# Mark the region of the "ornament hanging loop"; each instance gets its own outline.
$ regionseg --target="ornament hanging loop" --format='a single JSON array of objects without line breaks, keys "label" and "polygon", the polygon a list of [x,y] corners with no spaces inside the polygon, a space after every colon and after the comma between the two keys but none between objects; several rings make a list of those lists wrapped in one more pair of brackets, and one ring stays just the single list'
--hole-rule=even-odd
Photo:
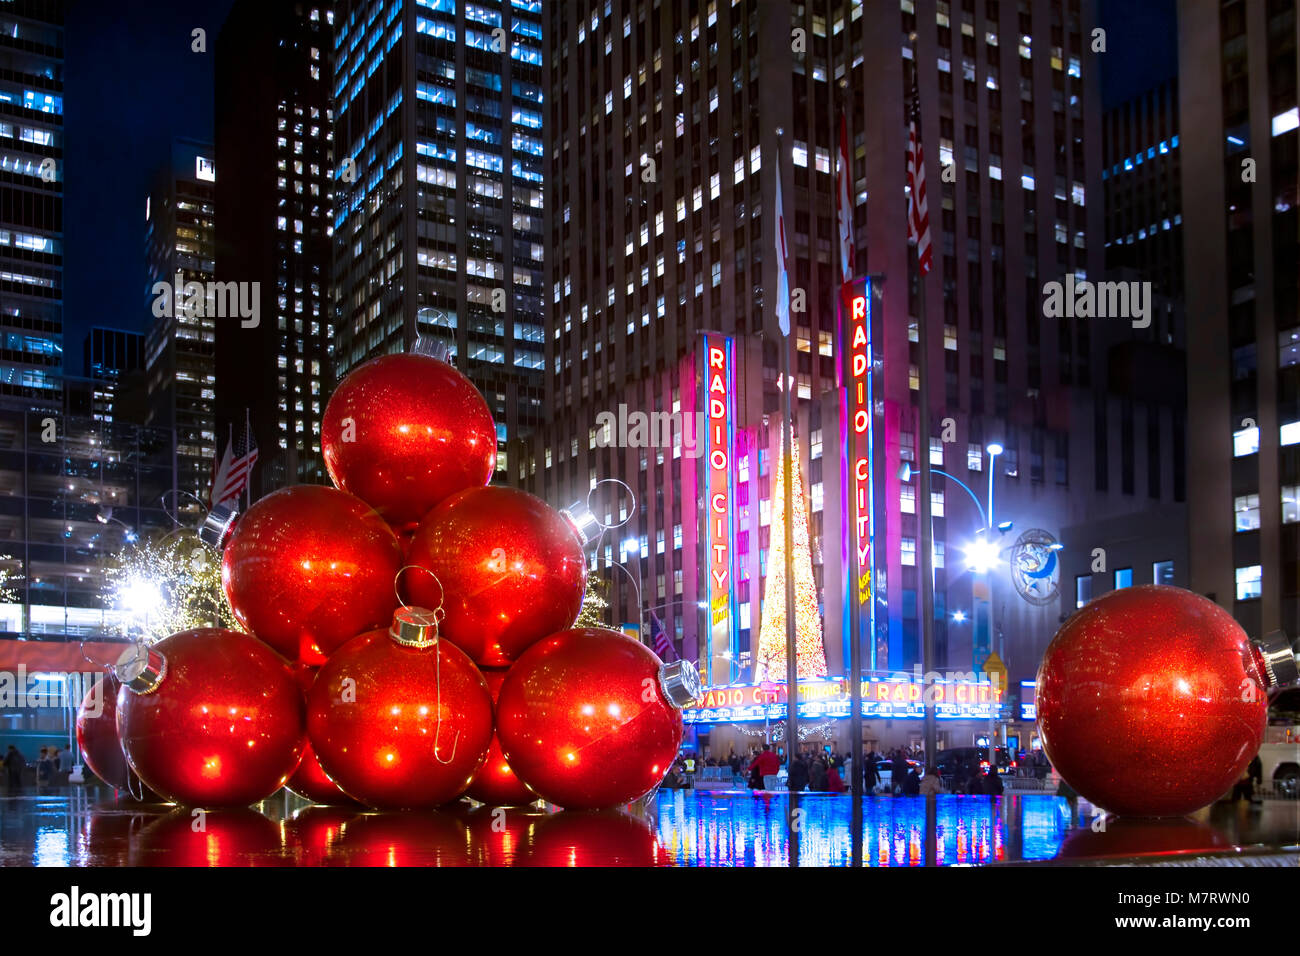
[{"label": "ornament hanging loop", "polygon": [[[389,633],[396,642],[403,645],[423,648],[437,645],[439,641],[438,627],[445,616],[445,590],[438,576],[429,569],[420,565],[405,565],[399,568],[394,578],[394,587],[400,607],[394,614],[394,621]],[[425,572],[438,584],[440,595],[437,608],[431,609],[407,605],[401,596],[399,584],[401,574],[407,570],[417,570]],[[445,761],[440,755],[440,736],[443,719],[443,709],[441,705],[441,650],[435,647],[435,671],[437,716],[433,752],[434,760],[446,766],[454,761],[461,733],[457,731],[452,743],[451,755]]]},{"label": "ornament hanging loop", "polygon": [[437,606],[431,609],[420,609],[433,616],[432,626],[436,629],[445,617],[445,590],[438,576],[431,570],[421,565],[409,564],[400,567],[394,577],[394,591],[401,608],[412,609],[412,605],[407,604],[400,591],[400,578],[403,572],[410,570],[422,571],[430,576],[439,587],[439,597]]}]

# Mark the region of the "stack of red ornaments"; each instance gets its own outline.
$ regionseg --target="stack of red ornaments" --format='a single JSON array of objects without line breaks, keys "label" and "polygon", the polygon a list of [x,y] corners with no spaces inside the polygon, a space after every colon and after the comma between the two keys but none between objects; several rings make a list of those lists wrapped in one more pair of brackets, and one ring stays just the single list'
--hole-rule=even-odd
[{"label": "stack of red ornaments", "polygon": [[375,358],[346,377],[328,403],[322,426],[322,450],[334,487],[296,485],[262,497],[220,534],[223,588],[243,631],[212,628],[177,633],[119,663],[116,705],[78,721],[98,751],[90,766],[103,766],[118,784],[128,764],[144,784],[169,801],[210,808],[259,802],[283,785],[318,803],[357,803],[378,809],[428,809],[468,796],[493,805],[517,805],[540,799],[577,809],[613,807],[638,798],[659,785],[677,752],[683,732],[679,708],[695,697],[698,681],[689,663],[666,666],[641,643],[604,628],[573,629],[585,589],[586,539],[575,520],[524,491],[487,485],[495,469],[497,434],[488,406],[472,384],[449,364],[419,352]]}]

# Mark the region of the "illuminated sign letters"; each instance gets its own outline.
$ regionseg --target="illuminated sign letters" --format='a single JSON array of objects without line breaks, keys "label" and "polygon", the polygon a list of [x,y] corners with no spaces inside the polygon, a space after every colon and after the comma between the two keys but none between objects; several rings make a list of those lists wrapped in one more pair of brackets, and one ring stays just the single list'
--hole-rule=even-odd
[{"label": "illuminated sign letters", "polygon": [[707,420],[707,533],[711,652],[708,666],[711,670],[713,655],[733,649],[735,631],[732,600],[732,581],[734,538],[732,469],[734,454],[734,400],[735,380],[733,343],[728,337],[705,336],[705,377]]}]

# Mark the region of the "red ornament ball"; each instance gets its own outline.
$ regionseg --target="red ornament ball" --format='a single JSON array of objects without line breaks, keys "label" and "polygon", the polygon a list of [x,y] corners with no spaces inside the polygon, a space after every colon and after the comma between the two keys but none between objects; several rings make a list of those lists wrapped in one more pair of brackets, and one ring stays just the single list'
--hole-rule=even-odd
[{"label": "red ornament ball", "polygon": [[638,641],[603,628],[578,628],[555,633],[534,645],[511,667],[499,692],[496,729],[507,761],[521,780],[544,799],[570,809],[606,809],[628,803],[646,794],[662,781],[677,753],[683,734],[682,716],[660,683],[660,660]]},{"label": "red ornament ball", "polygon": [[130,790],[130,770],[118,736],[116,724],[116,700],[121,684],[111,673],[88,690],[78,710],[76,721],[76,735],[79,749],[87,766],[103,782],[117,789]]},{"label": "red ornament ball", "polygon": [[299,485],[275,491],[254,503],[237,521],[221,555],[223,589],[240,624],[291,661],[317,665],[342,644],[358,634],[387,622],[397,601],[393,582],[401,565],[401,547],[386,523],[359,498],[325,486]]},{"label": "red ornament ball", "polygon": [[261,642],[246,633],[218,628],[200,628],[171,635],[150,648],[150,669],[134,679],[126,674],[117,698],[117,729],[130,766],[147,786],[171,802],[207,808],[247,806],[271,795],[285,783],[300,761],[305,741],[303,702],[296,680],[285,662]]},{"label": "red ornament ball", "polygon": [[408,552],[407,563],[430,571],[438,578],[410,569],[401,580],[411,602],[435,608],[441,604],[446,614],[439,631],[484,667],[508,667],[528,647],[545,636],[572,625],[580,609],[585,588],[586,566],[582,541],[571,521],[536,496],[515,489],[493,486],[463,492],[434,509],[421,524]]},{"label": "red ornament ball", "polygon": [[358,807],[359,803],[339,789],[326,775],[308,740],[305,746],[301,762],[285,785],[287,789],[314,804],[329,806]]},{"label": "red ornament ball", "polygon": [[451,365],[421,353],[380,356],[356,368],[342,380],[327,405],[321,427],[322,452],[330,476],[336,486],[365,500],[394,526],[421,519],[428,511],[455,492],[488,484],[495,468],[497,440],[494,422],[485,400],[472,383]]},{"label": "red ornament ball", "polygon": [[1208,599],[1181,588],[1150,585],[1115,590],[1089,603],[1062,626],[1047,649],[1038,674],[1037,713],[1045,751],[1063,778],[1081,795],[1098,806],[1121,815],[1151,817],[1184,815],[1207,805],[1232,788],[1262,743],[1267,717],[1267,679],[1251,641],[1230,614]]},{"label": "red ornament ball", "polygon": [[426,809],[446,803],[462,795],[484,761],[492,735],[492,698],[481,675],[466,655],[449,642],[428,635],[405,637],[401,618],[420,609],[400,609],[393,630],[403,639],[436,641],[426,646],[403,645],[388,628],[373,630],[347,643],[322,667],[308,696],[308,726],[311,743],[325,773],[347,794],[376,809]]},{"label": "red ornament ball", "polygon": [[[498,736],[494,733],[489,747],[487,759],[474,778],[467,791],[467,795],[480,802],[493,806],[508,807],[525,805],[536,801],[538,797],[527,788],[513,772],[501,749]],[[495,704],[507,670],[498,668],[488,669],[484,668],[482,672]]]}]

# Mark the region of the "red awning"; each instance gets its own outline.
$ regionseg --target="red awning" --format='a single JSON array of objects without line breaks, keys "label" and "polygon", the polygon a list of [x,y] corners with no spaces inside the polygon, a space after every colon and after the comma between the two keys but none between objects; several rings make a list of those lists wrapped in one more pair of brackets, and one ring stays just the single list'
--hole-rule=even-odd
[{"label": "red awning", "polygon": [[130,642],[96,641],[29,641],[10,639],[0,639],[0,671],[16,672],[22,664],[28,673],[41,672],[82,672],[102,670],[104,666],[116,662],[129,646]]}]

